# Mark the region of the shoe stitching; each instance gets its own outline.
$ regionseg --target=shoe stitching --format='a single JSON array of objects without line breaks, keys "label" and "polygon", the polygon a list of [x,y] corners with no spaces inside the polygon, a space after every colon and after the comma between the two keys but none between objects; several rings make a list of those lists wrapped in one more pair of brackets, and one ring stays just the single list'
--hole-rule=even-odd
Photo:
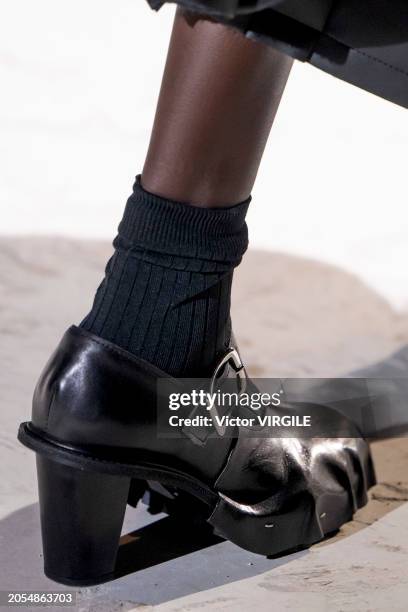
[{"label": "shoe stitching", "polygon": [[404,76],[408,77],[408,72],[407,72],[402,69],[380,59],[365,52],[355,48],[351,48],[351,50],[359,54],[364,56],[373,61],[381,64],[388,68],[397,72],[404,75]]},{"label": "shoe stitching", "polygon": [[[363,56],[374,62],[376,62],[386,67],[407,77],[408,77],[408,73],[404,70],[370,54],[366,52],[351,46],[341,40],[330,34],[326,32],[322,32],[319,37],[319,41],[325,38],[331,40],[344,47],[351,51]],[[316,49],[314,49],[310,59],[316,53]]]}]

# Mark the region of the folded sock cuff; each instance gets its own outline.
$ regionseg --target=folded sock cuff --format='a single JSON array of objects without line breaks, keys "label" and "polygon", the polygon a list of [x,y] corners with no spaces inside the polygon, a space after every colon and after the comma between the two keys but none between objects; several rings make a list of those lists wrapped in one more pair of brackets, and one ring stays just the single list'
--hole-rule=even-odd
[{"label": "folded sock cuff", "polygon": [[115,242],[117,246],[126,244],[127,248],[135,247],[168,254],[227,262],[233,265],[238,265],[248,245],[248,233],[245,218],[251,198],[232,207],[218,208],[203,208],[159,197],[144,190],[138,176],[134,185],[132,194],[128,199],[123,217],[118,229],[119,235]]}]

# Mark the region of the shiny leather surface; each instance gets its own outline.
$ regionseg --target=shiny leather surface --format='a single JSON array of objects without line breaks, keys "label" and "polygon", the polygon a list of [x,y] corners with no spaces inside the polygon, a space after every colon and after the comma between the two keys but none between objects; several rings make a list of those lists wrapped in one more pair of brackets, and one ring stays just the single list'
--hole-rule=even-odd
[{"label": "shiny leather surface", "polygon": [[[216,488],[222,495],[224,504],[234,511],[239,508],[241,516],[273,516],[275,527],[280,520],[286,522],[289,514],[293,519],[292,530],[299,529],[293,541],[306,543],[309,536],[316,541],[351,518],[355,511],[367,503],[367,490],[375,484],[375,476],[368,445],[362,438],[314,439],[281,438],[277,439],[253,439],[240,436],[237,444],[226,467],[217,481]],[[284,542],[282,549],[291,548],[289,536],[280,534]],[[303,520],[299,523],[299,509],[302,508]],[[311,535],[321,532],[319,537]]]},{"label": "shiny leather surface", "polygon": [[[39,381],[34,395],[32,424],[38,430],[62,443],[98,454],[111,449],[117,461],[122,450],[128,462],[142,456],[166,462],[169,467],[179,461],[189,473],[212,485],[223,495],[225,504],[239,504],[241,512],[249,516],[261,508],[264,514],[284,513],[301,498],[314,500],[308,508],[334,506],[345,516],[365,502],[367,488],[375,482],[368,444],[361,438],[355,426],[343,416],[329,408],[321,407],[313,410],[320,423],[330,422],[331,432],[341,432],[341,438],[248,438],[241,429],[238,441],[222,437],[208,438],[202,446],[193,443],[189,438],[165,439],[156,437],[156,380],[164,373],[120,348],[76,327],[71,327],[50,359]],[[289,409],[284,405],[280,408],[266,408],[274,414]],[[310,405],[299,406],[300,413],[309,414]],[[179,382],[174,380],[175,389]]]},{"label": "shiny leather surface", "polygon": [[[176,0],[183,6],[214,16],[239,28],[251,38],[258,39],[295,58],[307,62],[333,75],[368,91],[408,108],[408,3],[404,0],[336,0],[252,0],[248,1],[234,0]],[[149,0],[152,7],[157,8],[165,2],[161,0]]]},{"label": "shiny leather surface", "polygon": [[256,442],[241,438],[216,486],[220,496],[220,501],[208,520],[225,537],[250,551],[267,555],[278,555],[309,546],[339,529],[343,524],[351,519],[355,511],[367,502],[367,489],[375,483],[375,479],[367,446],[363,440],[313,440],[286,439]]},{"label": "shiny leather surface", "polygon": [[158,369],[120,348],[73,325],[65,334],[46,366],[34,391],[32,421],[34,427],[59,441],[81,449],[97,453],[111,449],[122,450],[126,460],[132,462],[142,451],[144,456],[154,453],[168,465],[180,468],[185,462],[192,474],[208,482],[213,481],[224,464],[233,440],[211,439],[202,447],[195,445],[188,439],[161,439],[157,437],[156,424],[156,386],[157,376],[167,376]]}]

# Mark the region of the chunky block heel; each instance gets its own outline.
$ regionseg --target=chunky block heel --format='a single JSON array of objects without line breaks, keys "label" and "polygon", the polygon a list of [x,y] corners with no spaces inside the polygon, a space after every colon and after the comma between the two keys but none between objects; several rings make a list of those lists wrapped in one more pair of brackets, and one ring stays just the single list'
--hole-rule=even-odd
[{"label": "chunky block heel", "polygon": [[114,575],[116,558],[126,505],[128,498],[131,479],[127,477],[89,472],[61,464],[37,454],[37,465],[45,575],[58,582],[69,585],[82,585],[95,584],[111,579]]}]

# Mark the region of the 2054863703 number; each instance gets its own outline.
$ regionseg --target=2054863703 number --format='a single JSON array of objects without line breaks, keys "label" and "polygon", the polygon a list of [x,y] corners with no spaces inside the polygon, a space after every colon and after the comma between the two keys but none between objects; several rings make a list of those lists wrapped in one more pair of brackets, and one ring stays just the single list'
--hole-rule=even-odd
[{"label": "2054863703 number", "polygon": [[6,603],[9,605],[23,606],[25,604],[49,605],[48,604],[67,606],[75,604],[75,593],[69,592],[13,592],[15,591],[7,593]]}]

